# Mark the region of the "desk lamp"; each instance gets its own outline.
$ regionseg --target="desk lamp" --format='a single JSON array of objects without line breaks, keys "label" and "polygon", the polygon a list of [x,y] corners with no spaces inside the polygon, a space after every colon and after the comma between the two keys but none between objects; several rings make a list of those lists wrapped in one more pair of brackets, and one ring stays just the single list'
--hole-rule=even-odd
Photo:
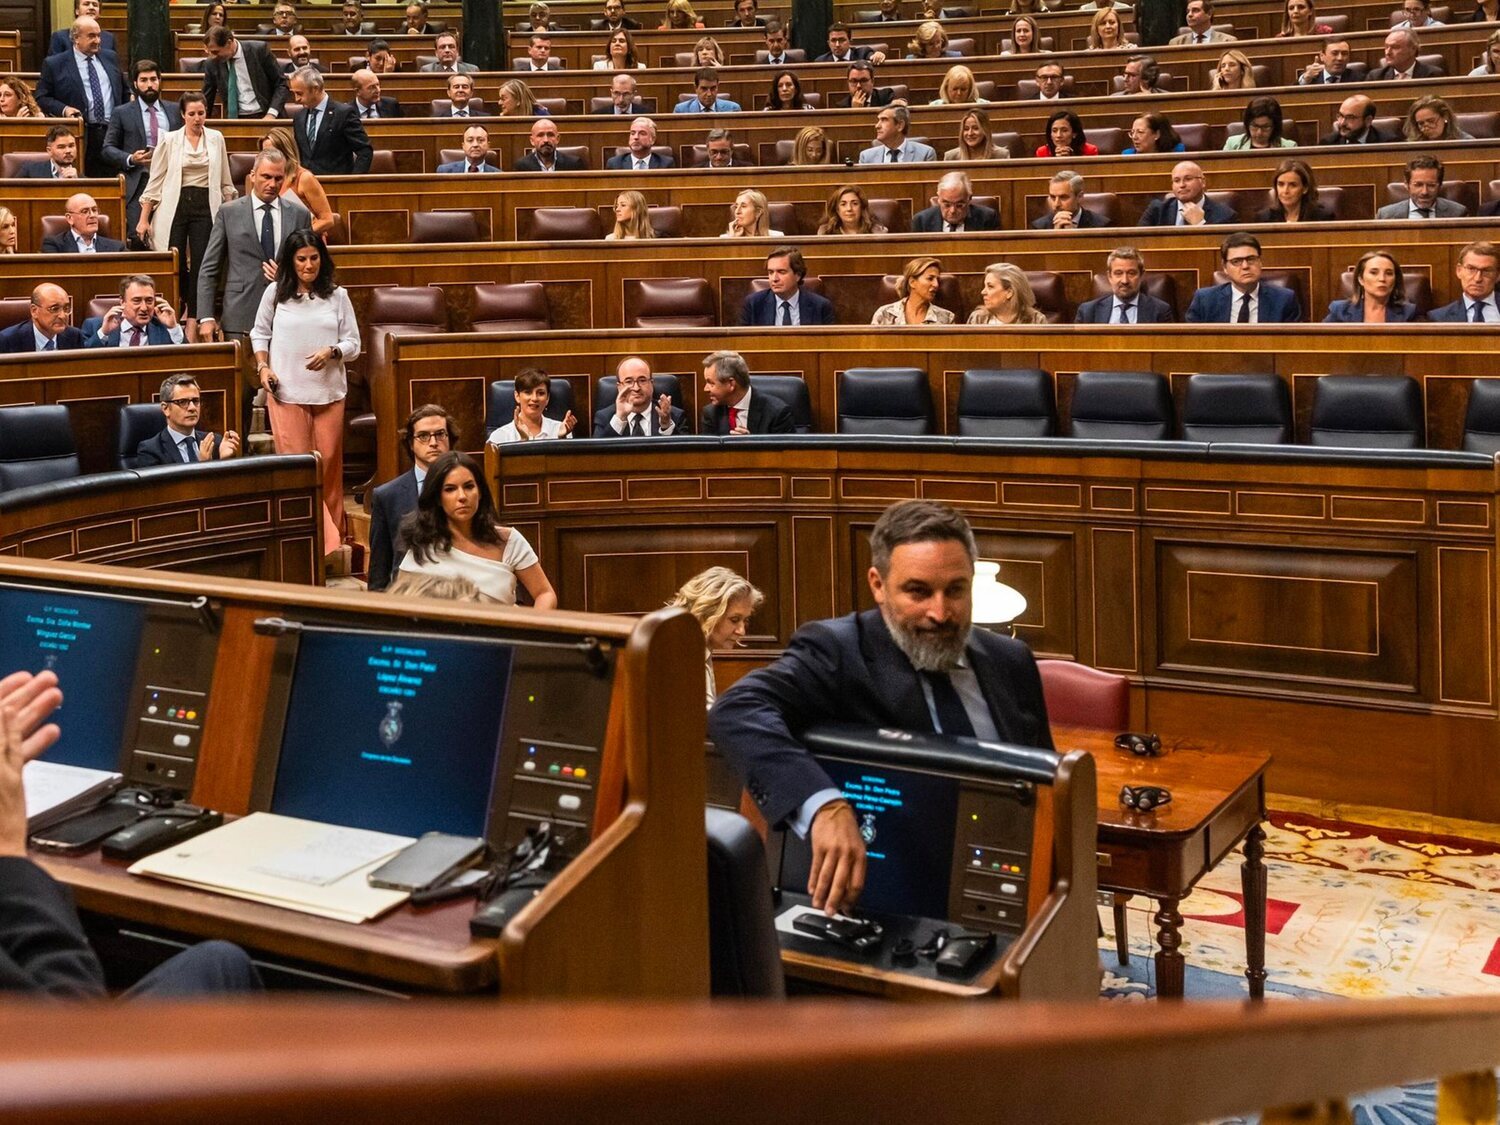
[{"label": "desk lamp", "polygon": [[972,618],[974,623],[994,629],[1003,627],[1012,637],[1015,633],[1015,622],[1027,607],[1027,600],[1019,591],[998,581],[1000,563],[981,560],[976,562],[973,595]]}]

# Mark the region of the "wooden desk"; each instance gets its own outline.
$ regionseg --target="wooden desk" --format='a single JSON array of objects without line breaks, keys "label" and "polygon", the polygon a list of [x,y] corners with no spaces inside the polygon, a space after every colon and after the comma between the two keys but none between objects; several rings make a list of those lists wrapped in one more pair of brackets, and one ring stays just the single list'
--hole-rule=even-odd
[{"label": "wooden desk", "polygon": [[[1086,749],[1095,756],[1098,784],[1099,888],[1127,896],[1141,893],[1158,901],[1156,966],[1158,997],[1175,999],[1183,996],[1184,960],[1180,951],[1180,900],[1242,840],[1246,843],[1242,870],[1247,958],[1246,976],[1252,1001],[1264,999],[1267,884],[1263,856],[1265,805],[1264,772],[1272,760],[1269,754],[1209,747],[1189,740],[1165,740],[1161,757],[1141,757],[1116,749],[1110,733],[1081,728],[1053,727],[1058,749]],[[1144,814],[1123,810],[1117,799],[1122,785],[1156,785],[1170,789],[1173,799],[1167,806]]]}]

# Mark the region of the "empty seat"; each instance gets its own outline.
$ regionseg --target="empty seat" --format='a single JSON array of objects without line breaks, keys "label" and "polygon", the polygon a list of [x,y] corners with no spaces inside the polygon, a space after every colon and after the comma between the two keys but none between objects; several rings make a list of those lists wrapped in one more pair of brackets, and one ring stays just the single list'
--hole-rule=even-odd
[{"label": "empty seat", "polygon": [[[513,379],[494,380],[488,386],[485,428],[487,434],[513,420],[516,404]],[[561,423],[574,408],[572,386],[565,378],[549,377],[550,398],[543,415]]]},{"label": "empty seat", "polygon": [[652,328],[671,327],[705,327],[718,325],[717,307],[712,287],[703,278],[639,278],[625,280],[623,285],[624,317],[626,327]]},{"label": "empty seat", "polygon": [[708,869],[707,888],[710,940],[711,995],[718,997],[753,997],[779,999],[785,995],[780,945],[775,923],[773,901],[766,874],[766,857],[760,836],[745,818],[727,810],[709,807],[705,812]]},{"label": "empty seat", "polygon": [[1174,413],[1170,389],[1165,377],[1153,372],[1127,371],[1085,371],[1078,375],[1073,394],[1071,418],[1071,437],[1093,440],[1166,440],[1172,436]]},{"label": "empty seat", "polygon": [[1073,661],[1040,659],[1036,663],[1041,680],[1049,722],[1060,725],[1084,727],[1116,733],[1126,730],[1129,722],[1128,680],[1125,676],[1103,671]]},{"label": "empty seat", "polygon": [[153,437],[166,427],[165,413],[158,403],[136,403],[121,406],[117,425],[116,468],[132,470],[138,467],[136,453],[141,443]]},{"label": "empty seat", "polygon": [[477,218],[471,211],[432,211],[428,212],[412,212],[411,217],[411,241],[418,244],[431,243],[445,243],[476,242],[480,240],[480,231]]},{"label": "empty seat", "polygon": [[1460,113],[1455,116],[1460,129],[1478,139],[1487,139],[1500,137],[1500,111],[1482,111],[1469,113]]},{"label": "empty seat", "polygon": [[814,424],[809,391],[802,377],[794,375],[757,374],[753,375],[753,389],[758,393],[765,393],[783,402],[792,414],[795,433],[811,433],[814,429]]},{"label": "empty seat", "polygon": [[255,159],[258,154],[254,152],[229,152],[228,157],[231,183],[242,190],[246,178],[252,170]]},{"label": "empty seat", "polygon": [[907,230],[908,221],[902,210],[902,201],[888,198],[872,198],[867,201],[871,216],[891,233],[902,233]]},{"label": "empty seat", "polygon": [[588,207],[542,207],[532,211],[529,239],[539,241],[599,240],[605,236],[599,211]]},{"label": "empty seat", "polygon": [[[663,393],[668,396],[674,407],[686,411],[688,405],[684,399],[680,383],[676,375],[668,374],[653,374],[653,400],[658,400]],[[598,379],[595,386],[594,412],[613,407],[617,398],[618,388],[617,376],[609,375]]]},{"label": "empty seat", "polygon": [[1056,429],[1053,381],[1046,371],[1034,369],[970,369],[962,372],[958,408],[958,434],[964,437],[1011,438],[1037,438],[1054,436]]},{"label": "empty seat", "polygon": [[915,368],[854,368],[839,372],[837,385],[838,407],[838,432],[846,434],[922,436],[936,432],[931,395],[926,372]]},{"label": "empty seat", "polygon": [[1101,155],[1120,155],[1128,144],[1128,133],[1124,128],[1115,126],[1096,126],[1086,129],[1087,141],[1095,145]]},{"label": "empty seat", "polygon": [[2,297],[0,301],[0,331],[29,319],[30,313],[30,301],[28,297]]},{"label": "empty seat", "polygon": [[1049,323],[1071,323],[1075,310],[1071,301],[1067,298],[1065,280],[1061,275],[1051,272],[1026,271],[1027,282],[1032,286],[1036,308],[1044,313]]},{"label": "empty seat", "polygon": [[371,163],[367,173],[374,175],[394,175],[398,172],[394,151],[387,149],[374,149],[372,152]]},{"label": "empty seat", "polygon": [[1309,442],[1315,446],[1378,449],[1420,449],[1424,447],[1424,414],[1420,387],[1412,377],[1404,376],[1327,375],[1319,378],[1315,386]]},{"label": "empty seat", "polygon": [[0,408],[0,492],[78,476],[81,469],[67,408],[61,405],[17,406]]},{"label": "empty seat", "polygon": [[1187,441],[1277,444],[1291,442],[1293,435],[1293,420],[1289,394],[1285,382],[1275,374],[1194,374],[1188,381],[1183,405],[1182,436]]},{"label": "empty seat", "polygon": [[0,155],[0,178],[10,179],[19,177],[22,168],[29,164],[42,162],[50,160],[47,151],[12,151]]},{"label": "empty seat", "polygon": [[538,282],[518,282],[514,283],[481,283],[474,286],[474,302],[470,325],[474,331],[545,331],[551,327],[550,312],[543,283]]},{"label": "empty seat", "polygon": [[1500,452],[1500,379],[1479,378],[1472,381],[1465,421],[1462,449],[1467,452],[1475,452],[1493,455]]}]

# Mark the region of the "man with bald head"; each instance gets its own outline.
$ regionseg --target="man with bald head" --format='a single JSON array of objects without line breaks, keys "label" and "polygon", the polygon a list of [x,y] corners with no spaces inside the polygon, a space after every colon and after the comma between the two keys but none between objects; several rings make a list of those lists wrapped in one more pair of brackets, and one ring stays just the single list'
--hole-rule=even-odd
[{"label": "man with bald head", "polygon": [[102,158],[105,133],[112,110],[128,100],[124,78],[116,55],[101,50],[102,34],[98,21],[90,16],[79,16],[71,28],[72,50],[45,58],[35,92],[36,101],[47,116],[77,118],[85,122],[84,173],[90,176],[104,176],[112,174]]},{"label": "man with bald head", "polygon": [[[54,31],[48,46],[47,55],[66,54],[72,50],[71,27],[62,27]],[[73,13],[75,18],[86,16],[97,19],[100,13],[101,5],[100,0],[74,0]],[[110,31],[104,29],[101,33],[101,50],[113,54],[117,54],[116,39]]]},{"label": "man with bald head", "polygon": [[85,193],[78,193],[67,199],[64,210],[68,229],[45,237],[40,248],[42,253],[120,253],[126,251],[126,245],[121,241],[99,235],[100,210],[93,197]]},{"label": "man with bald head", "polygon": [[632,116],[638,114],[639,108],[637,97],[637,79],[627,72],[619,72],[612,77],[609,95],[612,103],[608,112],[612,115]]},{"label": "man with bald head", "polygon": [[592,436],[601,438],[691,435],[691,424],[683,410],[674,406],[668,394],[655,395],[651,368],[643,358],[631,356],[622,360],[617,369],[617,394],[614,402],[599,408],[594,418]]},{"label": "man with bald head", "polygon": [[71,302],[67,291],[55,284],[44,283],[33,290],[30,300],[30,318],[0,332],[0,354],[8,354],[82,349],[85,344],[83,333],[68,325]]},{"label": "man with bald head", "polygon": [[643,171],[675,167],[674,156],[652,152],[657,136],[657,127],[650,117],[641,116],[633,119],[628,140],[628,150],[606,160],[606,169]]},{"label": "man with bald head", "polygon": [[1383,65],[1370,71],[1367,76],[1368,81],[1400,81],[1429,78],[1444,77],[1446,72],[1442,67],[1418,61],[1420,46],[1417,34],[1410,29],[1398,29],[1391,30],[1383,42]]},{"label": "man with bald head", "polygon": [[1200,166],[1193,161],[1182,161],[1173,168],[1171,191],[1162,198],[1153,200],[1141,216],[1138,226],[1197,226],[1209,224],[1231,224],[1236,218],[1233,208],[1206,197],[1206,178]]},{"label": "man with bald head", "polygon": [[1319,141],[1324,145],[1345,145],[1381,143],[1389,139],[1380,133],[1373,124],[1377,109],[1371,98],[1363,94],[1355,94],[1345,99],[1339,106],[1334,115],[1332,132]]},{"label": "man with bald head", "polygon": [[587,164],[580,157],[559,151],[560,135],[557,124],[551,117],[541,117],[534,122],[529,135],[530,151],[515,163],[515,172],[546,172],[584,170]]},{"label": "man with bald head", "polygon": [[299,32],[290,36],[287,43],[289,61],[282,67],[285,73],[290,74],[301,67],[308,66],[321,70],[321,64],[313,58],[310,41],[306,35]]},{"label": "man with bald head", "polygon": [[401,118],[403,114],[400,104],[395,98],[382,95],[379,76],[366,67],[352,72],[351,83],[355,96],[352,104],[362,120]]}]

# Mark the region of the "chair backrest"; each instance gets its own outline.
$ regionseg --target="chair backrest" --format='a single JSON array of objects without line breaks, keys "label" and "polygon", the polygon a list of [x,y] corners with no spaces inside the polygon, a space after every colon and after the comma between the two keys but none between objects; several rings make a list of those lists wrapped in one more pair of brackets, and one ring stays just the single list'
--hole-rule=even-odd
[{"label": "chair backrest", "polygon": [[529,237],[536,242],[573,242],[604,237],[604,222],[592,207],[538,207],[531,215],[531,229]]},{"label": "chair backrest", "polygon": [[411,213],[411,242],[415,244],[477,242],[481,236],[478,221],[471,211],[421,211]]},{"label": "chair backrest", "polygon": [[[650,115],[656,113],[657,99],[638,96],[632,104],[632,115]],[[612,98],[606,96],[590,98],[590,112],[596,114],[606,114],[610,112],[612,105]]]},{"label": "chair backrest", "polygon": [[1182,435],[1186,441],[1279,444],[1291,442],[1294,431],[1290,398],[1285,381],[1275,374],[1194,374],[1188,379],[1183,406]]},{"label": "chair backrest", "polygon": [[447,317],[444,291],[438,286],[379,286],[371,289],[364,319],[367,326],[377,326],[386,331],[401,329],[423,332],[447,328]]},{"label": "chair backrest", "polygon": [[1479,111],[1481,112],[1460,113],[1455,116],[1460,129],[1478,139],[1488,139],[1500,136],[1500,111]]},{"label": "chair backrest", "polygon": [[[44,215],[41,220],[42,234],[43,239],[62,233],[69,229],[66,217],[62,215]],[[109,216],[103,213],[99,215],[98,235],[105,237],[111,237],[111,225]]]},{"label": "chair backrest", "polygon": [[624,318],[625,326],[647,328],[672,327],[705,327],[718,325],[717,305],[712,287],[703,278],[626,278],[623,284]]},{"label": "chair backrest", "polygon": [[[448,98],[435,98],[430,100],[431,116],[442,118],[451,118],[454,103]],[[468,109],[471,116],[482,116],[486,114],[487,110],[482,97],[471,97],[468,101]],[[464,119],[453,119],[453,123],[456,128]]]},{"label": "chair backrest", "polygon": [[799,230],[794,204],[786,202],[769,202],[768,207],[768,225],[770,229],[780,231],[789,236],[803,233]]},{"label": "chair backrest", "polygon": [[794,431],[798,433],[814,433],[814,422],[809,391],[802,377],[795,375],[758,374],[753,375],[752,388],[758,393],[765,393],[783,402],[789,409],[793,417]]},{"label": "chair backrest", "polygon": [[1125,676],[1103,671],[1071,661],[1040,659],[1037,661],[1049,722],[1060,725],[1084,727],[1118,733],[1126,730],[1129,723],[1129,683]]},{"label": "chair backrest", "polygon": [[1420,386],[1412,377],[1403,376],[1326,375],[1319,378],[1315,386],[1309,444],[1316,446],[1378,449],[1422,449],[1425,444],[1424,414]]},{"label": "chair backrest", "polygon": [[1072,321],[1075,310],[1073,304],[1067,296],[1065,279],[1059,274],[1048,271],[1026,271],[1026,278],[1032,287],[1036,307],[1045,314],[1049,323],[1067,323]]},{"label": "chair backrest", "polygon": [[245,180],[252,170],[257,153],[253,152],[229,152],[228,157],[230,172],[230,181],[238,189],[243,189]]},{"label": "chair backrest", "polygon": [[[667,394],[675,408],[686,410],[686,405],[678,378],[672,374],[653,374],[653,400],[659,399],[661,395]],[[594,412],[614,406],[618,391],[618,381],[614,374],[598,378],[595,387]]]},{"label": "chair backrest", "polygon": [[368,174],[377,175],[393,175],[397,173],[397,168],[394,151],[387,149],[374,149]]},{"label": "chair backrest", "polygon": [[921,436],[936,432],[931,395],[926,372],[916,368],[851,368],[839,373],[837,386],[838,408],[838,432],[848,434]]},{"label": "chair backrest", "polygon": [[[1016,95],[1019,100],[1036,99],[1040,88],[1034,78],[1018,79],[1016,85]],[[1067,96],[1072,96],[1075,92],[1075,79],[1072,75],[1064,77],[1061,88],[1060,93]]]},{"label": "chair backrest", "polygon": [[544,285],[539,282],[518,282],[514,283],[481,283],[474,286],[474,301],[471,319],[473,331],[545,331],[551,327],[550,314]]},{"label": "chair backrest", "polygon": [[1176,131],[1183,143],[1186,152],[1199,152],[1222,146],[1222,139],[1217,146],[1211,144],[1215,127],[1205,123],[1181,123],[1174,126]]},{"label": "chair backrest", "polygon": [[1074,388],[1071,417],[1071,437],[1095,440],[1166,440],[1172,438],[1174,413],[1170,390],[1166,378],[1155,372],[1098,370],[1079,372]]},{"label": "chair backrest", "polygon": [[1045,370],[1032,369],[967,369],[961,376],[958,407],[958,434],[964,437],[990,437],[1039,438],[1052,436],[1056,433],[1055,395],[1051,378]]},{"label": "chair backrest", "polygon": [[890,233],[904,233],[908,224],[902,210],[901,201],[888,198],[869,198],[868,202],[870,215],[879,223],[885,226]]},{"label": "chair backrest", "polygon": [[134,403],[120,406],[117,428],[116,468],[132,470],[138,467],[136,453],[140,443],[151,438],[167,426],[165,415],[159,403]]},{"label": "chair backrest", "polygon": [[1119,155],[1130,143],[1126,129],[1118,126],[1093,126],[1086,128],[1087,142],[1096,146],[1101,155]]},{"label": "chair backrest", "polygon": [[[460,148],[451,149],[439,149],[439,163],[454,163],[465,159],[464,151]],[[487,147],[483,157],[483,162],[497,168],[503,168],[502,159],[499,153]]]},{"label": "chair backrest", "polygon": [[30,297],[2,297],[0,301],[0,331],[27,320],[30,315]]},{"label": "chair backrest", "polygon": [[15,406],[0,408],[0,492],[80,476],[81,469],[67,408],[61,405]]},{"label": "chair backrest", "polygon": [[784,998],[785,986],[771,892],[768,884],[766,858],[760,836],[745,818],[727,810],[710,807],[705,810],[707,844],[711,995],[718,997]]},{"label": "chair backrest", "polygon": [[[1424,314],[1432,308],[1432,291],[1430,279],[1426,274],[1405,271],[1402,276],[1403,284],[1403,294],[1407,303],[1412,304],[1418,314]],[[1344,271],[1340,277],[1340,296],[1347,300],[1354,297],[1354,283],[1353,266]]]},{"label": "chair backrest", "polygon": [[119,297],[114,294],[103,294],[90,298],[86,307],[85,314],[79,321],[98,316],[102,319],[112,307],[119,303]]},{"label": "chair backrest", "polygon": [[1462,446],[1463,451],[1484,453],[1492,456],[1500,451],[1500,379],[1490,378],[1479,378],[1472,381],[1466,413]]},{"label": "chair backrest", "polygon": [[44,151],[11,151],[0,155],[0,178],[10,179],[19,177],[22,168],[31,163],[38,163],[49,159],[48,153]]},{"label": "chair backrest", "polygon": [[[1178,292],[1175,278],[1172,274],[1148,272],[1142,282],[1142,291],[1166,303],[1172,310],[1174,317],[1180,317],[1180,308],[1178,302]],[[1094,296],[1105,297],[1113,293],[1105,274],[1094,274]]]},{"label": "chair backrest", "polygon": [[[485,424],[487,433],[512,421],[516,404],[513,379],[494,380],[488,386],[486,418]],[[568,380],[558,377],[549,377],[550,398],[543,415],[561,423],[574,407],[572,387]]]},{"label": "chair backrest", "polygon": [[[797,48],[788,48],[785,53],[785,59],[787,63],[802,63],[807,61],[805,50]],[[765,50],[758,50],[755,54],[755,64],[760,65],[767,65],[769,60],[769,52]]]}]

